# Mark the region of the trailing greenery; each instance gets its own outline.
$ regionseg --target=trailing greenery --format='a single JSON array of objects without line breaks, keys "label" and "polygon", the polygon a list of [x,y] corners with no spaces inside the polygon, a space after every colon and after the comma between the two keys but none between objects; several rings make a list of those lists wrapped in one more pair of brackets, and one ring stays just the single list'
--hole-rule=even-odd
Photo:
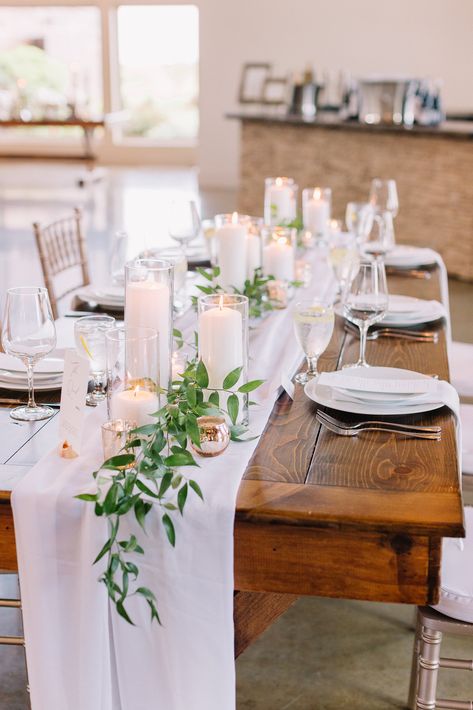
[{"label": "trailing greenery", "polygon": [[[199,464],[189,450],[191,444],[200,445],[200,435],[197,420],[199,416],[214,414],[227,415],[231,423],[230,432],[232,441],[241,441],[247,427],[237,425],[240,406],[238,394],[245,395],[262,385],[262,379],[248,382],[235,389],[243,368],[236,368],[226,376],[221,389],[208,390],[209,378],[204,362],[194,359],[186,363],[185,371],[174,381],[167,395],[167,403],[153,416],[156,422],[134,429],[122,453],[107,460],[93,474],[97,484],[96,494],[87,493],[76,496],[81,500],[94,504],[96,516],[106,518],[108,525],[108,537],[93,564],[107,556],[106,568],[99,581],[103,583],[119,615],[133,625],[132,620],[125,606],[126,600],[133,596],[140,596],[149,607],[152,619],[161,624],[155,592],[147,587],[139,585],[139,556],[144,554],[144,549],[135,535],[124,536],[120,534],[120,525],[124,516],[132,514],[145,533],[146,517],[153,510],[157,510],[168,541],[174,547],[176,543],[176,531],[173,519],[184,514],[189,495],[194,495],[203,500],[204,496],[200,486],[187,472]],[[220,403],[221,393],[225,393],[226,403],[225,410]]]},{"label": "trailing greenery", "polygon": [[[254,271],[253,280],[247,279],[242,290],[232,287],[233,293],[247,296],[249,303],[249,317],[255,319],[260,318],[267,313],[280,308],[280,303],[269,296],[268,289],[268,284],[275,280],[274,276],[264,276],[260,267]],[[213,267],[209,269],[197,268],[198,273],[206,279],[209,285],[202,284],[196,285],[196,288],[204,294],[209,295],[217,295],[225,293],[224,289],[219,285],[217,280],[220,273],[220,267]],[[192,304],[196,310],[199,296],[192,296]],[[293,281],[290,285],[296,288],[300,287],[302,283],[298,281]]]}]

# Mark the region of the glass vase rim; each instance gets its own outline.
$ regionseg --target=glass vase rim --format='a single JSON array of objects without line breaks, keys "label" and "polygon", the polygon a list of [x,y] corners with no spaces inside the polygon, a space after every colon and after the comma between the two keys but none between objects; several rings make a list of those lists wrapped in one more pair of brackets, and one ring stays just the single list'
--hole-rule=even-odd
[{"label": "glass vase rim", "polygon": [[316,298],[299,299],[294,305],[294,310],[298,309],[298,307],[304,307],[309,306],[320,305],[327,309],[334,311],[334,304],[332,299],[326,298],[320,298],[314,297]]},{"label": "glass vase rim", "polygon": [[43,286],[17,286],[13,287],[9,287],[6,291],[7,295],[31,295],[45,294],[49,297],[49,293],[47,288]]},{"label": "glass vase rim", "polygon": [[129,342],[138,341],[153,342],[158,340],[158,333],[157,329],[141,326],[127,326],[123,325],[107,330],[105,334],[106,340],[117,343],[120,342]]},{"label": "glass vase rim", "polygon": [[79,324],[84,323],[87,321],[107,323],[117,323],[116,318],[107,314],[103,314],[97,313],[98,314],[93,314],[79,317],[75,322],[75,327]]},{"label": "glass vase rim", "polygon": [[233,299],[229,302],[224,300],[222,306],[229,307],[240,305],[249,304],[249,299],[246,295],[231,293],[219,293],[217,294],[204,294],[198,297],[198,304],[209,305],[214,305],[218,307],[222,298],[225,299]]},{"label": "glass vase rim", "polygon": [[236,214],[238,219],[236,223],[251,221],[253,217],[247,214],[241,213],[235,210],[231,212],[218,213],[214,215],[214,221],[224,221],[229,223],[233,223],[233,215]]},{"label": "glass vase rim", "polygon": [[265,184],[271,184],[276,183],[277,180],[282,180],[285,184],[293,186],[297,184],[294,178],[286,176],[280,175],[281,176],[273,177],[266,177],[265,180]]},{"label": "glass vase rim", "polygon": [[130,261],[125,264],[125,269],[129,271],[134,270],[145,269],[152,272],[167,272],[172,271],[173,265],[170,261],[163,259],[145,258],[136,258]]},{"label": "glass vase rim", "polygon": [[308,186],[302,189],[303,195],[312,193],[316,190],[320,190],[321,194],[328,193],[332,194],[332,188],[328,186],[319,185],[316,185],[312,186]]},{"label": "glass vase rim", "polygon": [[290,236],[291,238],[295,238],[297,234],[297,228],[281,225],[274,225],[264,224],[261,229],[262,236],[268,237],[270,235],[267,233],[274,232],[279,233],[279,236]]}]

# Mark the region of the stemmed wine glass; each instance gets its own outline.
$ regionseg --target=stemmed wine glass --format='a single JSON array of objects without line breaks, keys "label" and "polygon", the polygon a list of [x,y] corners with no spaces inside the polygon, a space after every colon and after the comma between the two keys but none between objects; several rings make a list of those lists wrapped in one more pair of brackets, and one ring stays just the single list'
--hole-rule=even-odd
[{"label": "stemmed wine glass", "polygon": [[181,245],[184,254],[186,255],[188,244],[192,241],[199,235],[201,227],[201,223],[196,204],[194,201],[177,201],[170,204],[170,209],[168,229],[171,237]]},{"label": "stemmed wine glass", "polygon": [[396,181],[393,179],[386,179],[374,178],[371,183],[369,198],[369,200],[375,211],[379,214],[386,212],[390,212],[393,218],[397,215],[399,208],[399,202]]},{"label": "stemmed wine glass", "polygon": [[56,330],[53,318],[47,289],[43,287],[15,287],[7,290],[2,337],[2,344],[5,352],[20,359],[25,365],[27,370],[28,392],[28,403],[12,410],[10,416],[14,419],[22,421],[35,421],[48,418],[53,415],[54,410],[47,406],[36,404],[34,394],[34,367],[36,363],[50,353],[56,347]]},{"label": "stemmed wine glass", "polygon": [[362,253],[371,256],[380,261],[382,261],[384,257],[395,245],[395,239],[392,214],[390,212],[386,212],[381,215],[376,215],[369,232],[366,236],[365,240],[361,246]]},{"label": "stemmed wine glass", "polygon": [[348,231],[354,234],[358,244],[362,244],[366,239],[372,228],[374,216],[374,210],[372,204],[369,202],[348,202],[346,208],[345,221]]},{"label": "stemmed wine glass", "polygon": [[342,299],[345,290],[358,271],[360,259],[355,237],[351,232],[338,232],[330,237],[329,246],[329,260],[332,266],[334,274],[338,282],[338,293],[339,299]]},{"label": "stemmed wine glass", "polygon": [[125,264],[127,261],[127,256],[128,234],[124,231],[118,231],[114,234],[110,254],[110,272],[112,279],[112,283],[118,285],[123,285],[125,280]]},{"label": "stemmed wine glass", "polygon": [[344,314],[347,319],[359,327],[360,333],[360,353],[359,360],[354,364],[345,367],[369,367],[365,357],[366,344],[368,328],[373,324],[381,320],[386,314],[388,307],[388,295],[384,263],[380,260],[361,262],[358,273],[347,290],[344,303]]},{"label": "stemmed wine glass", "polygon": [[334,327],[334,313],[332,303],[313,299],[297,302],[294,308],[293,315],[294,328],[297,339],[306,357],[308,367],[307,371],[298,373],[295,377],[296,383],[305,384],[312,378],[318,376],[317,363],[320,356],[326,349],[331,339]]}]

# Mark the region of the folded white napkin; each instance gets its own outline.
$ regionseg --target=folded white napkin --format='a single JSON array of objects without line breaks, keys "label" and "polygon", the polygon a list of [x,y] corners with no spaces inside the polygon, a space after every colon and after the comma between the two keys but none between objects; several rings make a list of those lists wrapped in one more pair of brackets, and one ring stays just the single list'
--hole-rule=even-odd
[{"label": "folded white napkin", "polygon": [[392,394],[422,394],[429,393],[433,394],[436,390],[439,381],[432,378],[424,378],[400,379],[369,378],[358,375],[345,374],[345,372],[337,371],[335,372],[325,372],[321,374],[318,380],[318,384],[338,388],[360,392],[374,392]]}]

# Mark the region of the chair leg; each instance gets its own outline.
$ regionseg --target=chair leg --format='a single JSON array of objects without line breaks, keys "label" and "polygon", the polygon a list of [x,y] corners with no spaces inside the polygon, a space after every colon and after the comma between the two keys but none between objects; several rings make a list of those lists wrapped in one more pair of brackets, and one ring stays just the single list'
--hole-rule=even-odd
[{"label": "chair leg", "polygon": [[415,624],[415,634],[413,646],[412,657],[410,683],[409,687],[408,706],[409,710],[416,710],[416,701],[418,685],[419,669],[419,660],[421,628],[422,628],[420,614],[418,608],[416,608],[414,624]]},{"label": "chair leg", "polygon": [[422,626],[419,659],[419,678],[415,710],[435,710],[438,673],[440,662],[440,647],[442,639],[442,633],[438,631]]}]

